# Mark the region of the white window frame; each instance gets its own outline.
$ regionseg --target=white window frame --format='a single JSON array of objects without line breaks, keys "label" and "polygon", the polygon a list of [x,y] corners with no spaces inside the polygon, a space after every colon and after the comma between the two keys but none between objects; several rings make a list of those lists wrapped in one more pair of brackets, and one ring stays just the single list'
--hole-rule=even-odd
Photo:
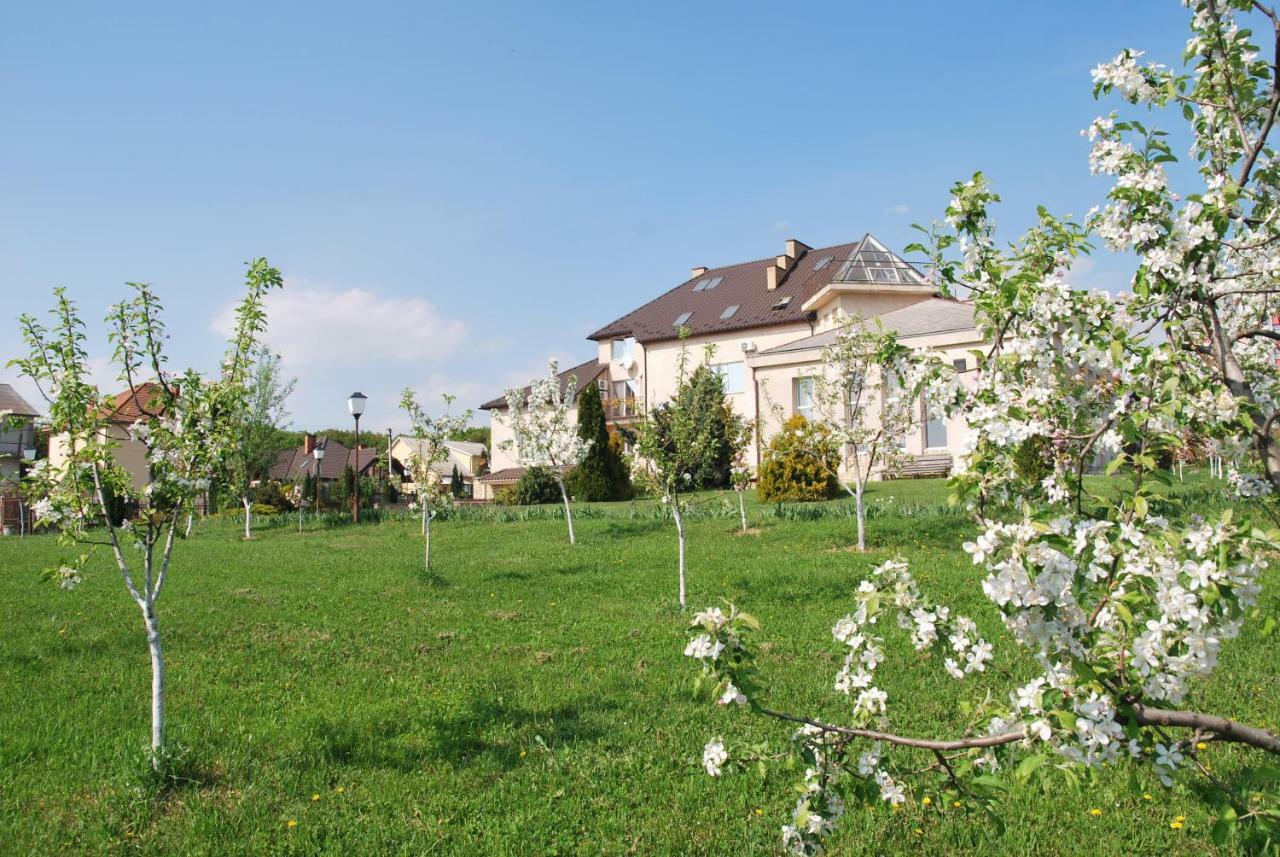
[{"label": "white window frame", "polygon": [[[816,379],[812,376],[802,376],[794,378],[792,383],[793,399],[793,414],[803,416],[812,423],[815,403],[816,389]],[[802,393],[807,388],[808,406],[801,406]]]},{"label": "white window frame", "polygon": [[[723,378],[726,395],[736,395],[745,393],[746,389],[745,361],[736,361],[716,364],[711,364],[710,368]],[[738,388],[734,390],[732,382],[735,369],[739,381]]]}]

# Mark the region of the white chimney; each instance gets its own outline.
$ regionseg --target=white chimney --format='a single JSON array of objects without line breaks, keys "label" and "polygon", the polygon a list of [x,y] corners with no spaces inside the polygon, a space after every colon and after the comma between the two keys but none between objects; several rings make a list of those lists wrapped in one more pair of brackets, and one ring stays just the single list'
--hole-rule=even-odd
[{"label": "white chimney", "polygon": [[691,278],[696,278],[701,276],[706,273],[709,269],[705,266],[698,266],[691,269]]},{"label": "white chimney", "polygon": [[776,290],[785,272],[785,271],[775,265],[771,265],[766,270],[766,281],[767,289],[771,291]]}]

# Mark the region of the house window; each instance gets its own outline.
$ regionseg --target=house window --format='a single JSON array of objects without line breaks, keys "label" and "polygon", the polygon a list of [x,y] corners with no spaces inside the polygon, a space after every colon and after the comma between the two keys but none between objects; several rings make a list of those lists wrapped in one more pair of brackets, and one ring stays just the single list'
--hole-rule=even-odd
[{"label": "house window", "polygon": [[612,343],[612,360],[619,361],[629,362],[634,355],[635,337],[628,337],[623,339],[614,339]]},{"label": "house window", "polygon": [[689,319],[691,315],[691,312],[684,312],[677,316],[673,323],[673,326],[678,327],[683,326]]},{"label": "house window", "polygon": [[745,365],[743,361],[730,363],[712,364],[710,368],[722,377],[726,394],[739,394],[745,392]]},{"label": "house window", "polygon": [[815,379],[811,377],[794,379],[793,384],[794,406],[794,414],[803,416],[809,420],[813,419],[815,385]]},{"label": "house window", "polygon": [[926,401],[923,405],[925,448],[947,448],[947,431],[944,417],[940,414],[932,414],[929,409]]},{"label": "house window", "polygon": [[965,372],[967,368],[967,363],[965,358],[958,358],[953,360],[953,366],[956,372]]},{"label": "house window", "polygon": [[612,388],[613,394],[609,401],[609,412],[612,417],[627,417],[636,415],[637,411],[636,396],[636,383],[629,379],[613,381]]}]

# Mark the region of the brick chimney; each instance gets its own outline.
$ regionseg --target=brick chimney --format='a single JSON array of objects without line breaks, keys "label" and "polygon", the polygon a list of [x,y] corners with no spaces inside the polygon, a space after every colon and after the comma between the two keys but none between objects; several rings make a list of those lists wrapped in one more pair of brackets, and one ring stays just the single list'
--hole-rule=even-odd
[{"label": "brick chimney", "polygon": [[806,252],[812,248],[796,239],[788,239],[785,243],[785,253],[774,258],[774,263],[766,271],[766,283],[768,290],[772,291],[777,289],[786,278],[788,272],[794,268],[796,263]]},{"label": "brick chimney", "polygon": [[305,455],[310,455],[314,450],[316,446],[316,435],[307,432],[304,436],[303,450]]}]

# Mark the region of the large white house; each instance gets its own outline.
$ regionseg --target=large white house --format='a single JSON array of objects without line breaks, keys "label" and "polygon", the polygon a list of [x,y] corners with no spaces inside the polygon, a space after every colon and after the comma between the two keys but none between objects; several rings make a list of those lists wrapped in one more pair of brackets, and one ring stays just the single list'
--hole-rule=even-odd
[{"label": "large white house", "polygon": [[[812,409],[813,380],[823,348],[833,342],[836,330],[854,315],[896,332],[904,346],[934,348],[963,372],[973,370],[972,350],[982,344],[970,303],[941,295],[922,273],[869,234],[851,243],[816,250],[792,238],[778,256],[716,268],[694,267],[688,280],[589,335],[596,345],[595,357],[562,373],[576,376],[580,387],[594,383],[602,392],[611,431],[635,418],[643,408],[669,400],[676,392],[679,349],[687,347],[691,364],[703,360],[705,345],[715,346],[711,364],[723,375],[730,404],[745,418],[759,421],[764,442],[777,431],[780,419]],[[926,413],[922,401],[919,430],[902,441],[908,455],[931,466],[930,472],[944,473],[969,434],[960,418],[945,419]],[[501,446],[510,436],[504,399],[495,399],[480,406],[491,414],[492,473],[509,483],[519,476],[519,464]],[[758,465],[761,451],[753,445],[748,457]],[[681,327],[691,331],[686,340],[677,335]]]}]

